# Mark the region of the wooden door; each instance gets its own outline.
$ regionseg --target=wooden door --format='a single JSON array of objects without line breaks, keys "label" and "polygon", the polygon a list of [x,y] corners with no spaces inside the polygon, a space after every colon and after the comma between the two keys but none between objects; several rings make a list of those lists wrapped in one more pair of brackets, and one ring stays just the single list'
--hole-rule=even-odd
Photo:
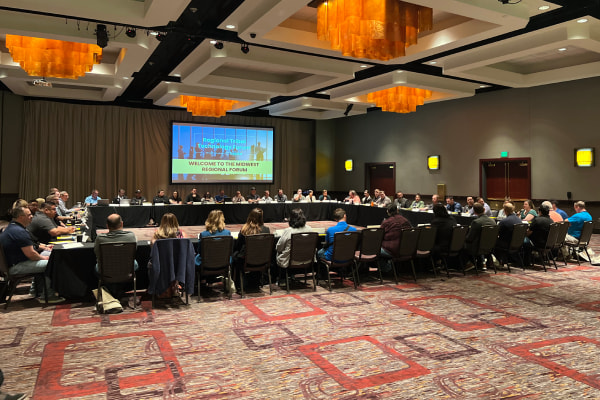
[{"label": "wooden door", "polygon": [[517,159],[503,159],[490,159],[480,160],[481,171],[480,184],[480,192],[482,196],[490,200],[502,200],[506,197],[510,197],[513,200],[523,200],[531,198],[531,181],[530,177],[531,165],[531,161],[529,158]]},{"label": "wooden door", "polygon": [[[389,198],[394,198],[395,186],[395,162],[389,162],[387,163],[369,163],[365,164],[366,170],[365,176],[366,178],[365,187],[369,189],[370,193],[373,194],[374,189],[377,188],[384,191]],[[361,191],[358,193],[361,193],[363,189],[356,189]]]}]

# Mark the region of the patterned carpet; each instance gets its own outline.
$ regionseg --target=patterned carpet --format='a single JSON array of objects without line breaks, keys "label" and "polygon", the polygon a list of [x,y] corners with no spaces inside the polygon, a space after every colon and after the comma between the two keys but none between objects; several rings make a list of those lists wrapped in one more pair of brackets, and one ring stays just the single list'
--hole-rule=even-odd
[{"label": "patterned carpet", "polygon": [[[266,288],[241,300],[236,294],[230,302],[217,293],[198,304],[195,297],[190,305],[162,305],[153,310],[145,298],[142,311],[127,310],[117,315],[97,315],[92,304],[67,304],[43,307],[26,295],[27,285],[23,286],[11,307],[0,314],[0,354],[6,379],[3,389],[9,392],[27,392],[35,399],[479,399],[599,399],[600,391],[600,266],[560,264],[558,270],[515,269],[464,276],[460,273],[436,278],[422,270],[415,284],[406,268],[398,286],[388,279],[381,285],[373,279],[356,291],[348,281],[342,289],[338,281],[332,293],[320,286],[316,292],[297,283],[290,295],[278,288],[270,297]],[[595,234],[593,242],[596,252],[600,251],[600,238]]]}]

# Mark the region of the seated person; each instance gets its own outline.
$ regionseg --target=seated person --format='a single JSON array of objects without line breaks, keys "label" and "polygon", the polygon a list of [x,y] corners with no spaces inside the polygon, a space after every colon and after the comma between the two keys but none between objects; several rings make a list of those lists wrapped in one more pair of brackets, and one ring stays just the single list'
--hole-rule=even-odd
[{"label": "seated person", "polygon": [[357,205],[361,204],[361,200],[359,196],[357,194],[355,190],[350,190],[348,196],[344,199],[344,203],[352,204]]},{"label": "seated person", "polygon": [[347,224],[346,220],[347,218],[345,210],[341,208],[337,208],[334,212],[334,219],[337,223],[335,226],[329,227],[326,231],[326,238],[324,246],[318,252],[318,259],[324,259],[330,261],[333,254],[333,250],[334,238],[335,233],[349,231],[355,231],[357,229]]},{"label": "seated person", "polygon": [[453,216],[449,215],[446,207],[442,204],[436,204],[433,208],[434,217],[431,222],[431,226],[436,228],[436,234],[435,243],[432,252],[435,259],[440,259],[439,254],[443,251],[448,251],[450,246],[454,228],[457,224],[456,220]]},{"label": "seated person", "polygon": [[371,203],[373,200],[368,190],[366,188],[363,193],[363,198],[362,196],[361,203],[364,204],[371,204]]},{"label": "seated person", "polygon": [[281,268],[287,268],[290,260],[291,242],[292,234],[304,232],[310,232],[313,230],[306,223],[306,218],[302,210],[298,208],[290,210],[289,223],[289,227],[283,231],[276,245],[277,256],[276,257],[278,266]]},{"label": "seated person", "polygon": [[67,207],[67,202],[69,198],[69,193],[66,191],[61,191],[60,194],[57,205],[57,213],[62,216],[68,216],[71,212]]},{"label": "seated person", "polygon": [[399,248],[403,228],[404,229],[409,229],[412,227],[409,221],[399,213],[397,206],[390,204],[387,208],[387,213],[388,217],[381,222],[381,227],[384,231],[384,235],[381,247],[381,253],[382,261],[379,265],[383,273],[389,271],[393,268],[390,263],[390,259],[396,256]]},{"label": "seated person", "polygon": [[251,186],[250,193],[246,198],[249,204],[250,203],[258,203],[259,199],[260,201],[260,197],[256,192],[256,188]]},{"label": "seated person", "polygon": [[440,203],[439,195],[436,194],[432,195],[432,203],[427,205],[427,209],[432,210],[434,206],[435,205],[439,203]]},{"label": "seated person", "polygon": [[321,201],[326,200],[331,200],[331,197],[328,193],[327,189],[324,189],[319,197],[320,202]]},{"label": "seated person", "polygon": [[169,198],[169,203],[172,204],[182,204],[183,201],[181,197],[180,196],[178,191],[173,191],[171,196]]},{"label": "seated person", "polygon": [[298,189],[296,193],[293,197],[293,202],[300,202],[304,200],[304,196],[302,194],[302,189]]},{"label": "seated person", "polygon": [[550,201],[543,201],[542,203],[543,207],[545,205],[549,210],[549,216],[552,220],[554,222],[561,222],[563,221],[563,217],[553,209],[552,204]]},{"label": "seated person", "polygon": [[137,189],[134,194],[134,197],[130,200],[130,204],[133,205],[142,205],[146,200],[142,193],[140,189]]},{"label": "seated person", "polygon": [[197,192],[197,188],[192,188],[192,191],[187,195],[186,199],[186,203],[188,204],[192,204],[196,202],[201,202],[201,197]]},{"label": "seated person", "polygon": [[269,190],[265,190],[264,195],[260,200],[266,203],[271,203],[273,202],[273,198],[270,197],[270,192]]},{"label": "seated person", "polygon": [[156,195],[153,199],[153,204],[161,203],[162,204],[170,204],[170,200],[166,195],[164,190],[162,189],[160,189],[157,193],[157,197]]},{"label": "seated person", "polygon": [[210,192],[206,191],[202,199],[202,203],[213,203],[215,202],[213,198],[210,193]]},{"label": "seated person", "polygon": [[392,203],[390,198],[386,196],[384,191],[382,190],[381,190],[377,193],[379,193],[378,197],[375,201],[375,204],[379,207],[386,207]]},{"label": "seated person", "polygon": [[503,249],[508,249],[509,246],[512,239],[513,230],[515,225],[522,223],[521,219],[514,213],[514,205],[510,202],[505,202],[503,206],[503,212],[505,216],[499,223],[498,221],[499,229],[498,239],[496,247]]},{"label": "seated person", "polygon": [[526,221],[531,221],[538,215],[534,208],[534,206],[533,201],[528,199],[529,200],[525,200],[523,204],[523,208],[520,212],[520,216],[521,220]]},{"label": "seated person", "polygon": [[120,201],[123,199],[128,199],[128,197],[126,195],[125,189],[122,189],[121,187],[112,202],[115,204],[120,204]]},{"label": "seated person", "polygon": [[235,203],[241,203],[245,201],[245,198],[242,196],[240,191],[238,190],[235,195],[232,199],[232,202]]},{"label": "seated person", "polygon": [[[100,273],[100,245],[104,243],[126,242],[128,243],[132,242],[137,243],[137,239],[133,232],[123,230],[123,222],[119,214],[112,214],[107,217],[107,224],[108,232],[98,234],[94,243],[94,251],[98,260],[95,268],[97,273]],[[121,297],[123,288],[122,284],[106,284],[105,286],[115,299]],[[134,259],[134,270],[138,271],[138,263]]]},{"label": "seated person", "polygon": [[195,259],[195,263],[198,268],[201,264],[201,247],[200,243],[202,239],[207,237],[214,236],[231,236],[231,232],[225,228],[225,224],[224,215],[222,211],[218,209],[214,209],[210,211],[210,212],[205,222],[205,231],[201,232],[198,237],[197,254]]},{"label": "seated person", "polygon": [[219,193],[219,194],[214,197],[216,203],[224,203],[227,197],[225,194],[224,190],[221,189]]},{"label": "seated person", "polygon": [[[497,222],[507,217],[503,208],[499,210],[497,215],[496,218]],[[512,205],[512,202],[509,196],[506,196],[504,201],[503,206],[507,203],[511,203]],[[513,207],[514,209],[514,204]]]},{"label": "seated person", "polygon": [[307,196],[305,197],[305,201],[310,202],[316,202],[317,200],[317,199],[314,195],[313,190],[309,190]]},{"label": "seated person", "polygon": [[[234,260],[232,276],[234,276],[236,280],[236,286],[239,282],[239,273],[241,270],[244,262],[246,247],[246,237],[248,236],[260,234],[267,234],[271,232],[264,224],[263,210],[259,208],[254,208],[249,214],[246,222],[242,227],[235,242],[234,249]],[[254,281],[255,286],[261,285],[262,280],[259,278]],[[253,286],[250,281],[250,284],[245,284],[245,286]]]},{"label": "seated person", "polygon": [[400,191],[396,193],[396,196],[393,203],[398,208],[409,208],[409,204],[408,199],[407,199],[403,196],[403,192]]},{"label": "seated person", "polygon": [[454,200],[453,196],[447,196],[446,199],[446,207],[447,211],[451,212],[455,212],[459,213],[462,212],[462,208],[460,203],[454,201]]},{"label": "seated person", "polygon": [[475,203],[474,199],[472,196],[468,196],[466,200],[466,205],[463,209],[463,213],[467,213],[472,216],[474,214],[473,207]]},{"label": "seated person", "polygon": [[47,244],[54,240],[61,235],[69,235],[74,233],[76,228],[75,226],[66,227],[60,226],[55,222],[54,218],[56,214],[56,205],[52,202],[47,202],[42,204],[40,209],[33,218],[27,229],[31,233],[33,240],[42,243]]},{"label": "seated person", "polygon": [[[476,255],[479,249],[480,238],[483,225],[484,226],[491,226],[497,224],[490,217],[485,214],[485,209],[481,203],[478,202],[473,204],[473,210],[476,217],[471,223],[469,230],[465,239],[465,247],[468,254],[472,258],[473,263],[477,263]],[[472,264],[470,267],[464,269],[468,270],[473,268]],[[482,269],[486,269],[485,264]]]},{"label": "seated person", "polygon": [[275,201],[280,202],[286,202],[287,200],[287,196],[284,194],[282,189],[281,188],[277,190],[279,191],[275,197]]},{"label": "seated person", "polygon": [[568,233],[566,237],[566,242],[572,244],[577,244],[581,235],[583,227],[584,222],[591,221],[592,219],[591,215],[587,211],[585,207],[585,202],[579,201],[574,203],[574,207],[575,213],[566,220],[570,222],[570,225],[568,229]]},{"label": "seated person", "polygon": [[59,204],[60,199],[57,191],[56,194],[52,194],[46,197],[46,203],[51,203],[49,202],[56,204],[56,213],[54,217],[54,219],[58,226],[62,226],[64,227],[67,222],[72,218],[66,214],[60,211]]},{"label": "seated person", "polygon": [[184,238],[185,236],[182,230],[180,229],[178,221],[175,215],[171,213],[165,213],[162,217],[159,227],[155,231],[151,240],[152,245],[156,240],[160,239],[173,238]]},{"label": "seated person", "polygon": [[[35,244],[30,234],[26,229],[32,221],[31,211],[26,207],[18,207],[11,210],[12,220],[0,235],[0,243],[4,251],[7,264],[9,271],[13,274],[43,273],[46,269],[48,261],[48,256],[39,254],[34,247]],[[57,296],[51,286],[50,278],[46,276],[44,285],[39,281],[38,287],[43,286],[48,294],[48,303],[58,303],[64,301],[64,298]],[[45,297],[43,294],[37,298],[41,302],[45,302]]]},{"label": "seated person", "polygon": [[477,200],[484,208],[484,214],[488,216],[492,216],[491,208],[489,206],[484,200],[482,197],[478,197]]},{"label": "seated person", "polygon": [[411,203],[410,208],[415,209],[420,209],[425,207],[425,205],[421,198],[420,194],[416,194],[415,196],[415,200]]},{"label": "seated person", "polygon": [[550,226],[553,222],[549,216],[550,208],[544,205],[539,207],[540,214],[533,218],[529,225],[527,233],[528,241],[534,246],[539,248],[543,248],[545,246],[550,228]]},{"label": "seated person", "polygon": [[98,200],[101,200],[101,197],[99,197],[99,191],[96,189],[94,189],[91,194],[85,198],[84,203],[85,206],[97,205]]},{"label": "seated person", "polygon": [[553,210],[559,214],[563,219],[564,220],[566,220],[568,217],[567,213],[558,207],[558,203],[559,204],[557,200],[552,200],[551,202]]}]

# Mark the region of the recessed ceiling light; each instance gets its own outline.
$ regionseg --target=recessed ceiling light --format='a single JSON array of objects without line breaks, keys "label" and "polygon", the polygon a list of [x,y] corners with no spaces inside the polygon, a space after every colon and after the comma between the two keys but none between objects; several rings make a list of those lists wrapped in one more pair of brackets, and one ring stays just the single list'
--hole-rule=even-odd
[{"label": "recessed ceiling light", "polygon": [[328,91],[319,91],[321,92],[317,92],[317,94],[326,95],[328,94]]},{"label": "recessed ceiling light", "polygon": [[360,68],[368,68],[368,65],[360,65]]},{"label": "recessed ceiling light", "polygon": [[546,5],[542,5],[544,6],[540,6],[538,9],[542,11],[544,11],[550,9],[550,6]]},{"label": "recessed ceiling light", "polygon": [[479,85],[480,88],[483,88],[490,87],[490,85]]},{"label": "recessed ceiling light", "polygon": [[434,65],[438,63],[436,61],[432,61],[428,63],[431,65]]},{"label": "recessed ceiling light", "polygon": [[156,36],[160,33],[156,31],[152,31],[151,30],[150,35]]},{"label": "recessed ceiling light", "polygon": [[562,52],[567,50],[567,48],[562,47],[564,48],[559,48],[558,51]]},{"label": "recessed ceiling light", "polygon": [[584,23],[588,22],[588,19],[586,18],[582,18],[578,20],[577,19],[577,23]]},{"label": "recessed ceiling light", "polygon": [[236,27],[236,26],[232,24],[229,24],[225,26],[227,29],[235,29]]},{"label": "recessed ceiling light", "polygon": [[215,40],[210,40],[210,42],[209,43],[213,45],[217,43],[217,41]]}]

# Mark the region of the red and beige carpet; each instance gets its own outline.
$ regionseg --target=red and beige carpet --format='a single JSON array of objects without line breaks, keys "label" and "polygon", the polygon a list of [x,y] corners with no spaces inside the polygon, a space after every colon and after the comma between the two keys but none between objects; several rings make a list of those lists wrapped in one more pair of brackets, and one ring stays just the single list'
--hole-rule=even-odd
[{"label": "red and beige carpet", "polygon": [[[6,379],[3,389],[9,392],[27,392],[35,399],[394,399],[600,399],[600,266],[570,264],[546,271],[536,269],[489,272],[478,275],[457,273],[436,278],[422,270],[416,284],[405,269],[401,283],[368,281],[356,292],[348,281],[343,289],[338,282],[331,293],[321,287],[315,292],[300,285],[288,295],[281,288],[269,296],[267,287],[242,299],[236,294],[231,301],[216,295],[198,304],[194,296],[190,305],[165,305],[152,310],[150,301],[143,301],[143,309],[114,315],[97,315],[92,304],[66,304],[43,307],[26,295],[27,286],[23,286],[8,310],[0,314],[0,358]],[[599,252],[600,238],[594,236],[595,252]]]}]

